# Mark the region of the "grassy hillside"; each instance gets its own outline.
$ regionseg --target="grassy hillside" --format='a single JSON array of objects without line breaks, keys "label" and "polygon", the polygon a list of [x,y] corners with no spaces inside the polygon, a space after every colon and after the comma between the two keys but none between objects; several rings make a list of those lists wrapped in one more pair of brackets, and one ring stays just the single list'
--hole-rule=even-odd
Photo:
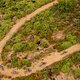
[{"label": "grassy hillside", "polygon": [[[33,18],[29,21],[25,23],[19,31],[9,40],[5,46],[3,51],[1,54],[2,59],[5,65],[9,68],[16,68],[20,69],[21,68],[30,67],[32,64],[33,63],[41,58],[45,57],[45,56],[49,55],[49,53],[57,51],[61,51],[66,49],[70,47],[75,44],[80,43],[80,0],[59,0],[59,3],[52,7],[42,12]],[[35,3],[26,1],[27,0],[12,0],[12,3],[9,3],[9,0],[4,1],[4,0],[1,2],[0,3],[0,9],[1,15],[3,15],[1,22],[0,33],[0,39],[2,39],[4,35],[8,32],[11,27],[8,27],[15,23],[15,20],[13,19],[17,19],[25,15],[25,13],[30,13],[42,5],[51,1],[53,0],[36,0],[36,2]],[[67,58],[48,67],[41,71],[39,71],[36,73],[26,77],[27,76],[15,78],[14,80],[48,80],[55,75],[55,76],[61,72],[64,73],[73,75],[75,79],[79,78],[80,80],[80,52],[77,52],[72,55],[68,56],[70,58]],[[30,61],[29,58],[32,58]],[[4,11],[2,10],[4,7]],[[51,48],[49,47],[52,46]],[[28,57],[31,56],[33,57]],[[24,10],[23,8],[24,6]]]},{"label": "grassy hillside", "polygon": [[[2,53],[2,59],[8,63],[8,58],[5,56],[8,56],[10,53],[11,51],[14,55],[12,55],[18,59],[19,58],[15,55],[17,55],[20,53],[28,55],[26,54],[31,53],[33,52],[31,51],[39,51],[37,50],[40,46],[41,49],[47,48],[48,46],[56,44],[53,48],[54,50],[55,48],[60,51],[61,50],[63,50],[73,45],[74,44],[79,43],[80,41],[79,39],[80,35],[79,31],[80,29],[80,20],[79,22],[80,15],[79,13],[80,7],[76,5],[75,6],[72,11],[69,11],[69,9],[66,13],[66,10],[62,11],[63,9],[60,8],[64,5],[61,6],[61,4],[59,4],[57,5],[56,6],[49,9],[41,13],[35,17],[29,22],[28,22],[21,28],[19,32],[15,34],[13,38],[11,39],[10,40],[5,47],[3,52]],[[60,39],[57,39],[57,36],[53,35],[54,34],[58,35],[60,31],[62,31],[61,35],[62,35]],[[17,62],[18,61],[20,61],[20,59],[16,61],[16,64],[14,67],[19,67],[18,63]],[[80,5],[79,3],[78,1],[78,5]],[[10,58],[13,59],[13,58],[14,57]],[[12,64],[14,63],[13,61]],[[20,66],[22,66],[21,64]],[[21,61],[22,63],[22,60]]]},{"label": "grassy hillside", "polygon": [[27,14],[31,13],[33,11],[43,5],[47,3],[53,1],[51,0],[33,0],[36,2],[34,2],[30,0],[1,0],[0,3],[0,40],[4,37],[7,32],[8,34],[9,29],[11,28],[14,23],[15,25],[15,21],[20,18],[26,15]]}]

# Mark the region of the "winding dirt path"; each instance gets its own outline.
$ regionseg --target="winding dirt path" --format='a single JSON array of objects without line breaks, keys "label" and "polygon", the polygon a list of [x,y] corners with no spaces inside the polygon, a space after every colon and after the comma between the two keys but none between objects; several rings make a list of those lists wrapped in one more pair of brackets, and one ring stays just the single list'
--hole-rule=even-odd
[{"label": "winding dirt path", "polygon": [[57,0],[54,1],[43,6],[39,8],[30,14],[25,16],[25,17],[22,18],[17,21],[16,20],[16,24],[12,26],[12,27],[8,34],[6,35],[5,36],[0,42],[0,53],[1,53],[7,41],[9,41],[9,40],[21,27],[22,26],[26,23],[25,22],[30,20],[35,16],[41,12],[56,4],[58,3]]},{"label": "winding dirt path", "polygon": [[[19,73],[17,74],[13,74],[12,71],[14,71],[14,68],[12,68],[10,69],[5,66],[4,65],[4,70],[0,69],[0,73],[5,75],[10,76],[13,78],[23,76],[27,76],[31,74],[37,72],[35,71],[39,71],[52,64],[63,59],[64,58],[69,55],[72,54],[77,51],[80,51],[80,44],[75,44],[77,45],[74,45],[71,47],[65,50],[68,52],[62,55],[61,54],[65,51],[58,52],[54,52],[50,54],[52,55],[43,58],[43,60],[41,59],[37,62],[33,63],[31,67],[29,68],[33,71],[29,72],[27,72],[25,73],[23,69],[17,69],[15,70]],[[39,8],[33,12],[31,14],[27,15],[16,22],[16,24],[12,26],[12,28],[9,32],[2,40],[1,42],[0,40],[0,53],[1,53],[6,43],[19,29],[22,25],[24,25],[25,22],[30,20],[35,16],[46,9],[47,9],[52,6],[53,6],[53,4],[59,3],[56,1],[54,1],[45,5],[40,8]],[[46,62],[46,64],[41,66],[40,67],[41,63],[42,62]],[[4,79],[1,80],[10,80],[6,78]],[[0,64],[4,62],[0,61]]]},{"label": "winding dirt path", "polygon": [[[13,78],[23,76],[27,76],[31,74],[41,70],[50,65],[56,62],[61,60],[67,56],[74,53],[74,52],[79,51],[80,51],[80,44],[75,44],[77,45],[74,45],[71,47],[65,50],[66,51],[68,52],[62,55],[61,54],[65,51],[57,52],[52,52],[50,56],[44,57],[43,60],[41,59],[37,62],[33,63],[31,67],[29,68],[33,71],[29,72],[27,72],[25,73],[23,69],[17,69],[15,70],[19,73],[17,74],[12,74],[12,71],[15,69],[13,68],[10,69],[4,66],[4,70],[1,70],[0,68],[0,73],[5,74],[3,75],[11,76]],[[46,62],[46,64],[41,66],[40,67],[41,63],[42,62]],[[6,80],[6,79],[5,78],[5,80]]]}]

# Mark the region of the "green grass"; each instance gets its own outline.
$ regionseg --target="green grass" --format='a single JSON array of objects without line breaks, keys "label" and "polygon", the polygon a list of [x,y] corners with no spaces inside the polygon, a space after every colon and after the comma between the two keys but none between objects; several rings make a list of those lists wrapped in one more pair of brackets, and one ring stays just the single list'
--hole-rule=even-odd
[{"label": "green grass", "polygon": [[32,1],[28,2],[27,0],[19,0],[21,1],[15,0],[1,0],[0,3],[0,14],[3,16],[0,21],[1,25],[0,23],[0,40],[4,37],[7,32],[8,34],[8,32],[13,24],[14,24],[16,20],[26,15],[27,14],[31,13],[33,11],[43,5],[47,3],[53,1],[51,0],[36,0],[35,3],[31,2]]},{"label": "green grass", "polygon": [[74,8],[76,6],[77,0],[59,0],[59,2],[58,9],[63,12],[71,12]]},{"label": "green grass", "polygon": [[59,50],[64,50],[70,47],[74,44],[78,43],[78,37],[70,33],[68,33],[67,35],[66,33],[65,40],[61,41],[63,42],[58,42],[57,46],[55,47]]},{"label": "green grass", "polygon": [[32,63],[28,60],[26,59],[21,59],[14,55],[11,60],[11,66],[14,67],[21,68],[25,66],[28,67],[30,67]]},{"label": "green grass", "polygon": [[[50,8],[42,12],[36,16],[30,21],[25,23],[25,25],[19,30],[21,31],[17,31],[19,32],[15,34],[10,40],[11,41],[8,41],[2,53],[2,58],[5,63],[5,59],[6,61],[8,60],[4,58],[10,53],[7,52],[14,51],[16,55],[18,53],[19,55],[19,52],[24,52],[22,53],[26,52],[27,53],[29,51],[33,51],[37,49],[37,47],[39,47],[43,48],[48,47],[48,44],[46,43],[52,44],[56,43],[56,47],[55,48],[59,50],[63,50],[79,42],[80,32],[79,34],[80,26],[79,28],[80,24],[79,19],[80,15],[79,12],[80,8],[78,7],[76,7],[72,10],[74,11],[68,12],[60,12],[58,8],[57,7],[58,5],[55,6]],[[62,40],[58,40],[54,39],[54,41],[51,37],[54,32],[58,32],[59,31],[64,31],[65,37],[66,38]],[[46,40],[48,42],[45,42],[45,38]],[[72,26],[70,25],[73,24]]]}]

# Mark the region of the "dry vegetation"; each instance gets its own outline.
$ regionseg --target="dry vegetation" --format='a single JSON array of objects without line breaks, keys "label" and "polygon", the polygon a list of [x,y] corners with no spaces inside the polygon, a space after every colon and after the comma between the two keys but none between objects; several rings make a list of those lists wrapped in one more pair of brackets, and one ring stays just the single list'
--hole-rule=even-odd
[{"label": "dry vegetation", "polygon": [[[48,9],[34,17],[31,21],[25,23],[25,24],[7,43],[4,48],[3,52],[1,53],[4,64],[8,66],[9,67],[15,67],[19,68],[30,67],[33,62],[45,56],[49,55],[49,53],[50,53],[57,50],[58,51],[60,51],[64,50],[77,43],[80,43],[80,1],[78,0],[59,0],[59,4],[55,5],[55,6]],[[20,1],[16,0],[12,0],[12,4],[8,2],[10,1],[8,0],[0,2],[0,17],[1,21],[0,30],[0,39],[4,38],[3,37],[8,31],[11,27],[8,27],[14,24],[14,19],[17,19],[21,17],[26,13],[30,13],[31,12],[42,5],[51,1],[53,0],[36,0],[35,3],[29,2],[28,2],[25,0]],[[75,79],[80,79],[80,52],[76,52],[68,58],[64,60],[54,64],[41,71],[26,77],[21,77],[13,79],[16,80],[47,80],[52,79],[53,76],[56,76],[60,74],[60,72],[64,73],[69,74],[69,73],[73,75]],[[16,6],[13,5],[16,4]],[[19,5],[23,4],[22,5],[22,6]],[[23,8],[24,6],[24,10]],[[30,56],[32,57],[29,57]]]},{"label": "dry vegetation", "polygon": [[1,0],[0,3],[0,40],[4,37],[7,32],[8,34],[8,32],[13,24],[15,24],[17,19],[18,19],[26,15],[27,14],[31,13],[32,12],[36,9],[45,4],[52,1],[53,0],[43,0],[45,1],[41,0],[34,1],[32,0]]}]

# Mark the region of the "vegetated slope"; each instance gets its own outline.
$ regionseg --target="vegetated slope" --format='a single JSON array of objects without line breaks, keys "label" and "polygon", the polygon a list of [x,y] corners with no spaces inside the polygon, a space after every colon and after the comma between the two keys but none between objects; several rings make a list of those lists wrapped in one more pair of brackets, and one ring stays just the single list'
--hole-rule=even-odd
[{"label": "vegetated slope", "polygon": [[[10,79],[15,78],[15,77],[27,76],[33,73],[36,73],[37,71],[39,71],[43,69],[46,67],[56,62],[62,60],[63,58],[67,57],[68,55],[73,54],[74,52],[80,51],[80,44],[77,44],[67,49],[66,49],[67,53],[62,55],[62,54],[64,51],[61,51],[61,52],[52,52],[52,53],[51,52],[49,56],[45,57],[43,59],[41,59],[36,62],[36,60],[31,67],[28,66],[28,67],[26,67],[27,65],[23,68],[22,69],[17,69],[17,68],[9,68],[10,66],[8,68],[4,64],[3,67],[1,67],[0,72],[1,72],[1,74],[2,75],[1,78],[4,78],[6,76],[6,79],[8,79],[10,77]],[[46,62],[43,64],[42,62]],[[16,61],[16,58],[15,58]],[[7,73],[7,74],[6,74]],[[11,76],[11,77],[10,76]]]},{"label": "vegetated slope", "polygon": [[[80,42],[79,39],[80,35],[79,30],[80,30],[79,23],[80,25],[79,19],[80,15],[79,13],[80,7],[78,6],[77,6],[73,9],[71,10],[73,11],[66,10],[68,11],[61,11],[64,9],[60,9],[57,4],[53,9],[53,7],[41,13],[35,17],[29,22],[26,23],[16,35],[14,35],[14,37],[9,41],[5,47],[3,52],[2,53],[2,58],[3,60],[7,65],[8,61],[12,60],[11,61],[11,65],[15,67],[22,67],[26,65],[20,64],[19,66],[19,62],[21,62],[25,60],[25,59],[28,60],[28,57],[27,56],[32,53],[34,53],[34,55],[36,55],[35,53],[38,52],[38,54],[40,50],[43,50],[49,46],[52,45],[56,44],[55,47],[54,45],[52,50],[48,49],[49,50],[48,52],[42,52],[42,55],[38,55],[38,57],[43,57],[43,55],[44,53],[48,54],[49,52],[50,51],[52,52],[54,51],[54,49],[57,49],[58,51],[63,50],[79,42]],[[10,59],[10,60],[5,56],[9,56],[7,55],[12,55]],[[17,59],[16,64],[15,64],[14,60],[15,58]],[[22,57],[19,55],[20,53],[22,56]],[[60,38],[56,37],[59,36]],[[79,6],[79,3],[78,4]]]},{"label": "vegetated slope", "polygon": [[[33,74],[29,76],[19,77],[12,79],[15,80],[24,80],[28,79],[29,80],[34,80],[32,79],[37,80],[43,80],[56,79],[54,80],[58,79],[56,80],[62,80],[62,78],[68,80],[75,80],[79,79],[78,80],[80,79],[80,66],[79,68],[80,60],[80,52],[77,52],[72,55],[68,56],[69,58],[63,60],[56,63],[52,65],[51,65],[43,70],[42,71],[38,71],[38,72]],[[62,73],[68,75],[64,77],[62,76],[58,78],[57,76],[58,76]],[[70,76],[70,78],[68,79],[68,76]],[[72,77],[73,74],[73,79]]]},{"label": "vegetated slope", "polygon": [[53,1],[53,2],[47,4],[41,7],[34,11],[30,14],[23,17],[16,22],[16,24],[14,24],[10,30],[0,42],[0,46],[1,44],[0,49],[0,53],[1,53],[7,41],[9,41],[9,40],[20,28],[21,27],[25,24],[26,21],[31,20],[31,18],[32,18],[41,12],[47,9],[57,3],[57,1]]},{"label": "vegetated slope", "polygon": [[[71,12],[65,13],[59,12],[54,16],[56,25],[57,25],[58,29],[55,30],[63,30],[67,35],[65,40],[61,40],[63,41],[60,43],[61,39],[59,42],[57,40],[58,45],[57,43],[56,48],[58,48],[60,50],[64,49],[72,45],[71,43],[75,43],[76,42],[76,38],[74,37],[77,37],[79,42],[80,42],[79,40],[80,38],[80,32],[79,34],[80,28],[80,0],[77,5],[73,11]],[[69,74],[74,75],[75,80],[76,79],[80,79],[80,65],[79,67],[80,61],[80,52],[79,52],[77,53],[76,53],[72,55],[71,56],[70,58],[66,59],[63,61],[61,61],[57,63],[54,65],[54,64],[48,68],[47,68],[44,70],[35,74],[33,74],[27,77],[17,78],[13,80],[19,80],[17,79],[22,80],[28,79],[29,80],[33,80],[34,77],[34,80],[42,80],[51,79],[55,74],[56,76],[60,74],[60,72],[67,73],[69,76]],[[46,21],[47,19],[46,23],[50,21],[48,17],[48,20],[46,17]],[[50,9],[49,13],[51,11]],[[42,20],[43,22],[45,21],[43,20]],[[42,23],[41,21],[40,25]],[[58,15],[59,13],[59,17]],[[52,19],[54,18],[50,18]],[[50,20],[52,21],[54,20]],[[58,18],[55,18],[56,17]]]},{"label": "vegetated slope", "polygon": [[[8,65],[8,67],[12,67],[23,68],[25,66],[31,66],[31,61],[30,63],[27,57],[29,54],[30,51],[30,55],[34,50],[35,53],[36,49],[38,51],[40,51],[41,48],[42,50],[47,47],[53,44],[54,45],[56,43],[55,47],[53,46],[53,49],[63,50],[73,45],[74,44],[79,43],[80,33],[79,34],[80,26],[79,28],[80,24],[79,18],[80,16],[79,12],[80,8],[79,6],[80,4],[80,0],[77,5],[74,7],[69,7],[73,5],[72,4],[65,7],[65,5],[60,4],[56,5],[54,9],[52,8],[43,12],[35,17],[35,18],[31,20],[31,22],[26,23],[24,27],[17,33],[19,34],[14,35],[14,37],[9,41],[5,47],[3,52],[2,55],[3,60],[6,65]],[[79,68],[71,69],[72,68],[71,65],[75,65],[72,63],[80,61],[79,60],[80,53],[79,51],[78,55],[73,55],[73,57],[68,60],[63,60],[65,61],[60,62],[60,64],[56,64],[56,67],[55,67],[49,71],[39,72],[35,75],[32,74],[32,76],[28,77],[16,78],[16,80],[26,80],[28,78],[28,80],[33,80],[33,77],[35,77],[34,80],[37,80],[48,79],[48,75],[50,79],[54,72],[56,73],[60,71],[65,72],[69,72],[70,68],[72,73],[73,71],[76,76],[74,77],[80,76],[78,70],[79,72]],[[23,55],[24,53],[28,55],[23,57],[17,55],[21,54],[20,53]],[[11,59],[9,59],[6,57],[4,57],[10,55],[8,54],[12,54],[9,58]],[[61,34],[60,38],[54,35],[58,35]],[[64,51],[64,52],[66,56],[66,51]],[[73,0],[68,0],[71,1]],[[70,8],[65,8],[68,7]],[[41,55],[40,57],[42,57]],[[44,73],[44,77],[43,75]],[[53,53],[53,50],[52,51]]]},{"label": "vegetated slope", "polygon": [[0,3],[0,40],[4,37],[7,32],[8,34],[8,32],[12,26],[12,25],[16,23],[16,20],[26,15],[27,14],[28,14],[34,11],[34,10],[47,3],[52,1],[54,0],[37,0],[34,2],[30,0],[31,1],[27,0],[1,0]]}]

